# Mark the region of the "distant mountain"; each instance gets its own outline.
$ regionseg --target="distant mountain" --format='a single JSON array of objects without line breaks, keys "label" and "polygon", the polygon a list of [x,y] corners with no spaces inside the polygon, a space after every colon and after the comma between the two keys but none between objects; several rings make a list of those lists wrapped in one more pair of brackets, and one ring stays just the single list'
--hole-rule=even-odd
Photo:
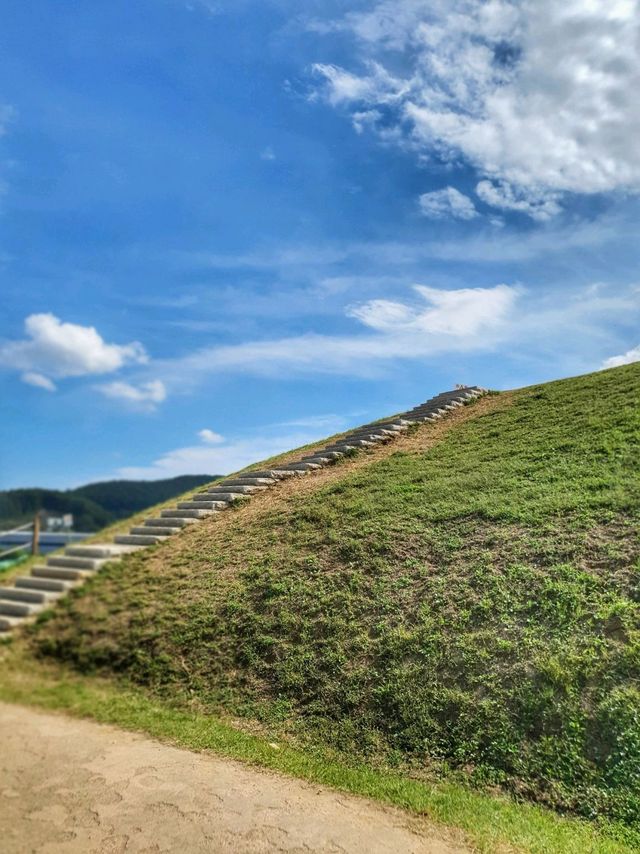
[{"label": "distant mountain", "polygon": [[30,488],[0,491],[0,528],[7,529],[30,521],[37,512],[42,510],[57,515],[68,513],[74,514],[74,530],[94,531],[146,508],[168,500],[216,479],[217,475],[185,475],[169,479],[153,481],[132,481],[121,480],[92,483],[76,489],[64,491]]}]

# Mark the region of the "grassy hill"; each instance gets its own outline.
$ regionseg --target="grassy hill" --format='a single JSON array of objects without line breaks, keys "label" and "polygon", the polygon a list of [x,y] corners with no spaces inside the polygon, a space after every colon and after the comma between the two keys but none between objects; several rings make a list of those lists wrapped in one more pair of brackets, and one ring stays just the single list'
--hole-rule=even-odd
[{"label": "grassy hill", "polygon": [[121,480],[92,483],[76,489],[64,491],[30,488],[0,491],[0,527],[6,529],[32,520],[36,512],[43,510],[55,514],[73,513],[74,526],[77,531],[95,531],[148,507],[165,501],[213,480],[215,476],[207,475],[185,475],[169,479],[150,481]]},{"label": "grassy hill", "polygon": [[172,541],[108,567],[34,628],[29,642],[36,653],[70,663],[82,673],[116,674],[163,701],[243,719],[247,728],[281,735],[307,747],[328,746],[372,764],[425,780],[458,777],[589,818],[617,822],[640,834],[640,364],[487,397],[437,424],[421,426],[391,445],[363,453],[306,478],[295,479],[221,517],[194,526]]}]

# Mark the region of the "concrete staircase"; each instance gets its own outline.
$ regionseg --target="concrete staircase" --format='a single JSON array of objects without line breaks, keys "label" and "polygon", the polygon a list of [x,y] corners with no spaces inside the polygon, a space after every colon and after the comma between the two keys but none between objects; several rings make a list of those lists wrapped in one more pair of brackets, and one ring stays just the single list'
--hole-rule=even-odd
[{"label": "concrete staircase", "polygon": [[188,501],[179,502],[175,508],[161,510],[159,517],[147,518],[142,525],[133,526],[128,534],[116,535],[113,542],[68,546],[63,555],[51,555],[44,565],[33,566],[29,576],[15,578],[11,586],[0,587],[0,633],[8,632],[53,605],[72,588],[80,584],[108,562],[117,560],[123,555],[161,542],[180,533],[182,529],[203,519],[221,513],[235,501],[250,499],[273,487],[282,479],[304,475],[331,464],[346,455],[393,440],[415,424],[438,420],[452,411],[487,392],[479,387],[465,387],[442,393],[409,411],[395,417],[356,428],[338,440],[296,461],[263,470],[251,470],[216,483],[205,491],[196,494]]}]

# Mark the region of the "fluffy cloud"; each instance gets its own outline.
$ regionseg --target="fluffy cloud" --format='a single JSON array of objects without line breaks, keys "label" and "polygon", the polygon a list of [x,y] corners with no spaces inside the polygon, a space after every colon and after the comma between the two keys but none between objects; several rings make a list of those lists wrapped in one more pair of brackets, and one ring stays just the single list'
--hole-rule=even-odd
[{"label": "fluffy cloud", "polygon": [[[543,218],[557,212],[559,193],[640,192],[640,102],[636,95],[640,85],[640,3],[636,0],[446,0],[382,0],[370,11],[350,14],[323,29],[349,30],[358,41],[365,72],[356,72],[334,66],[316,65],[314,71],[325,79],[324,96],[333,104],[350,104],[356,125],[361,129],[364,116],[388,140],[393,133],[401,144],[450,160],[463,159],[475,166],[485,181],[479,189],[486,202]],[[387,70],[390,66],[407,69],[400,78]]]},{"label": "fluffy cloud", "polygon": [[605,360],[602,365],[602,369],[617,367],[640,361],[640,345],[629,350],[623,354],[611,357]]},{"label": "fluffy cloud", "polygon": [[107,397],[123,401],[143,409],[153,409],[159,403],[163,402],[167,395],[165,384],[159,380],[152,380],[136,386],[124,381],[116,381],[98,386],[98,390]]},{"label": "fluffy cloud", "polygon": [[453,187],[449,186],[443,189],[422,194],[418,200],[421,213],[428,218],[439,219],[452,218],[466,220],[475,218],[478,214],[474,204],[471,199]]},{"label": "fluffy cloud", "polygon": [[30,315],[25,321],[26,338],[18,341],[10,341],[0,344],[0,365],[23,372],[22,381],[51,390],[55,388],[52,378],[73,377],[111,373],[128,363],[145,363],[147,359],[144,349],[138,342],[123,345],[109,344],[104,341],[95,328],[62,322],[52,313]]}]

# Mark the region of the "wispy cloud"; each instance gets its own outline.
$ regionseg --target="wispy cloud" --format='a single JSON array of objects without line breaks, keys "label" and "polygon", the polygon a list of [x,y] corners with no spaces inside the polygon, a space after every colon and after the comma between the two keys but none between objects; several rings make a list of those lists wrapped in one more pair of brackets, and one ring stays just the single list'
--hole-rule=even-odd
[{"label": "wispy cloud", "polygon": [[358,325],[351,334],[327,335],[314,333],[207,347],[173,360],[156,361],[151,367],[156,376],[161,376],[170,393],[184,393],[211,377],[232,373],[288,379],[304,375],[332,374],[359,377],[379,377],[399,362],[439,358],[446,354],[476,354],[500,352],[505,359],[516,360],[528,358],[551,359],[558,366],[563,360],[572,365],[579,359],[585,370],[596,369],[603,348],[610,347],[617,327],[637,328],[640,317],[640,305],[634,288],[579,287],[559,299],[555,292],[538,293],[519,285],[500,284],[492,287],[447,289],[415,285],[410,298],[403,300],[374,299],[350,306],[345,313]]},{"label": "wispy cloud", "polygon": [[413,288],[419,298],[410,303],[395,303],[384,300],[375,300],[351,307],[346,313],[372,331],[342,336],[310,333],[298,336],[206,348],[177,360],[158,362],[154,365],[170,386],[185,388],[185,381],[197,382],[205,375],[226,372],[236,372],[278,377],[312,373],[363,376],[379,375],[381,369],[395,359],[412,359],[428,357],[447,352],[478,352],[492,350],[505,333],[519,290],[503,284],[492,288],[442,290],[420,286]]},{"label": "wispy cloud", "polygon": [[224,437],[220,434],[210,429],[206,428],[199,431],[198,434],[199,438],[204,442],[208,444],[219,444],[224,442]]},{"label": "wispy cloud", "polygon": [[56,390],[56,385],[52,380],[45,376],[36,372],[29,371],[22,374],[21,378],[24,383],[39,388],[52,392]]},{"label": "wispy cloud", "polygon": [[136,385],[122,381],[117,381],[97,386],[97,390],[106,397],[124,402],[132,407],[146,411],[153,411],[158,404],[163,402],[167,396],[166,385],[160,380],[156,379]]},{"label": "wispy cloud", "polygon": [[450,186],[440,190],[424,193],[419,196],[418,202],[421,213],[428,218],[437,219],[454,219],[469,220],[477,217],[478,213],[472,200],[454,187]]}]

